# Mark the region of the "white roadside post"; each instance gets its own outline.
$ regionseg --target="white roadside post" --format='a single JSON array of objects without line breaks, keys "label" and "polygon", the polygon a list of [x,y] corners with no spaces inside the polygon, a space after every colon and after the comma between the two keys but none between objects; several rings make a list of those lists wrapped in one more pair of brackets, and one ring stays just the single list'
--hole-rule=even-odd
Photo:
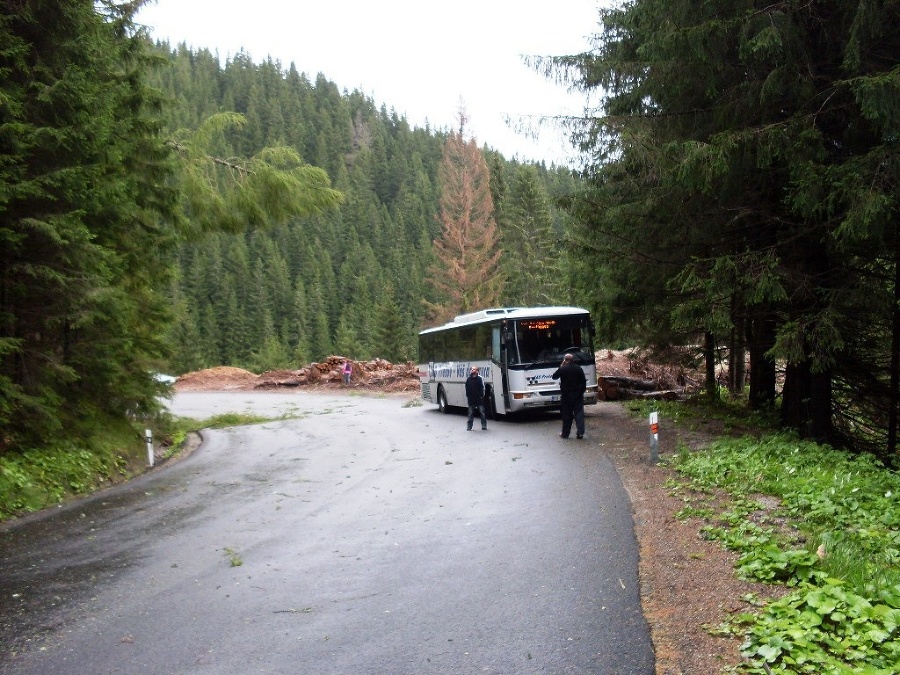
[{"label": "white roadside post", "polygon": [[659,462],[658,439],[658,412],[655,411],[650,413],[650,417],[649,417],[651,437],[650,444],[650,463],[655,464]]},{"label": "white roadside post", "polygon": [[152,430],[148,428],[149,429],[145,429],[145,435],[147,446],[148,460],[148,464],[151,469],[154,465],[154,452],[152,434]]}]

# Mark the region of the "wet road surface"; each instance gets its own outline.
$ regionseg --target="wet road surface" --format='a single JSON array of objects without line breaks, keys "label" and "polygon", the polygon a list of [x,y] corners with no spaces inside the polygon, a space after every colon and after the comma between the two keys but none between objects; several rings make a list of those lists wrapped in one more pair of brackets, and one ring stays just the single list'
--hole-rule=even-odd
[{"label": "wet road surface", "polygon": [[190,394],[176,394],[171,407],[175,413],[202,419],[229,410],[296,416],[247,427],[205,432],[203,445],[187,458],[91,498],[23,520],[0,531],[0,672],[38,674],[158,673],[473,674],[583,673],[649,675],[655,671],[652,649],[639,601],[636,548],[628,499],[603,448],[616,441],[603,426],[604,404],[588,407],[588,438],[560,440],[558,415],[513,422],[489,422],[489,430],[465,432],[465,415],[440,415],[433,406],[405,407],[406,399],[304,394]]}]

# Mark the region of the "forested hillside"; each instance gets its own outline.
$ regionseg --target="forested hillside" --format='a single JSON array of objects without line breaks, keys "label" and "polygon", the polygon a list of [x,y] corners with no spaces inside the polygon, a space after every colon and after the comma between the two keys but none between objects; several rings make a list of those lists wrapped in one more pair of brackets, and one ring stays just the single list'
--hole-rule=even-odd
[{"label": "forested hillside", "polygon": [[[217,156],[250,156],[269,146],[287,146],[296,150],[305,161],[325,170],[344,198],[343,204],[313,217],[294,218],[270,228],[250,228],[235,234],[215,233],[179,248],[179,275],[172,294],[178,317],[173,336],[176,351],[169,368],[176,373],[223,364],[262,370],[278,367],[295,367],[337,352],[359,359],[375,356],[397,361],[415,358],[415,334],[433,318],[425,307],[441,303],[427,277],[435,263],[433,242],[440,236],[438,168],[450,129],[412,128],[402,116],[356,91],[342,91],[322,73],[313,78],[302,71],[302,63],[285,66],[268,58],[258,63],[242,52],[222,63],[212,52],[159,44],[169,63],[154,75],[165,96],[175,102],[168,114],[169,133],[198,128],[213,114],[225,110],[244,114],[247,126],[224,133],[215,146]],[[514,304],[571,301],[562,294],[564,269],[560,244],[566,229],[565,215],[556,207],[558,198],[573,193],[576,177],[566,168],[510,161],[488,148],[482,148],[489,167],[495,219],[501,234],[502,302]]]}]

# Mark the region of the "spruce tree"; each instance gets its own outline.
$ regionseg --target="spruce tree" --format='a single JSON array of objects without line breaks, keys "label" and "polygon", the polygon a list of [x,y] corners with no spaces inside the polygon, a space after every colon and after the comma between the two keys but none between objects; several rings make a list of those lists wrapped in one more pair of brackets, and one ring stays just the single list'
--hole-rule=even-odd
[{"label": "spruce tree", "polygon": [[503,266],[505,274],[504,298],[507,304],[522,306],[560,304],[565,297],[562,287],[562,269],[558,244],[554,230],[547,191],[539,177],[537,168],[531,164],[517,167],[505,205],[506,222],[501,239],[503,246]]},{"label": "spruce tree", "polygon": [[466,114],[463,110],[459,114],[459,129],[447,137],[440,167],[441,196],[440,207],[441,236],[434,242],[435,262],[429,269],[429,281],[434,290],[436,301],[427,303],[432,321],[443,322],[458,313],[472,311],[496,305],[500,298],[502,278],[498,264],[501,256],[490,188],[490,177],[484,157],[474,139],[465,137]]},{"label": "spruce tree", "polygon": [[151,373],[165,351],[162,337],[170,312],[164,293],[169,284],[169,260],[174,253],[178,195],[172,188],[173,171],[158,115],[160,100],[145,82],[149,56],[132,20],[139,3],[85,0],[26,1],[7,4],[0,19],[0,155],[0,290],[0,451],[32,447],[65,427],[70,438],[86,433],[102,420],[156,408],[157,389]]},{"label": "spruce tree", "polygon": [[359,360],[362,349],[360,345],[358,335],[350,315],[344,313],[339,320],[334,342],[334,351],[339,355],[355,360]]},{"label": "spruce tree", "polygon": [[386,290],[378,304],[376,314],[376,323],[375,332],[376,342],[375,355],[395,363],[405,361],[412,358],[407,338],[408,332],[403,324],[402,319],[390,288]]},{"label": "spruce tree", "polygon": [[288,335],[288,344],[293,350],[291,355],[296,366],[301,366],[311,362],[310,330],[308,326],[308,308],[305,288],[302,280],[298,279],[295,284],[293,307],[293,325]]}]

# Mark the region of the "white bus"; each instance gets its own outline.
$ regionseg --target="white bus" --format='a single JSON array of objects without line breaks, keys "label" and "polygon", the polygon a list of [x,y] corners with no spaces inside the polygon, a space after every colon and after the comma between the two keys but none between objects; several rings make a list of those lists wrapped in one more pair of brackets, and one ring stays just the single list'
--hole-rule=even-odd
[{"label": "white bus", "polygon": [[587,381],[585,404],[597,404],[598,390],[593,341],[593,327],[588,310],[574,307],[490,308],[461,316],[444,325],[419,332],[419,375],[423,400],[436,404],[443,413],[450,406],[466,407],[465,381],[472,366],[477,367],[486,384],[488,415],[492,417],[528,410],[560,408],[559,381],[551,378],[566,353],[572,353],[576,363],[584,370]]}]

